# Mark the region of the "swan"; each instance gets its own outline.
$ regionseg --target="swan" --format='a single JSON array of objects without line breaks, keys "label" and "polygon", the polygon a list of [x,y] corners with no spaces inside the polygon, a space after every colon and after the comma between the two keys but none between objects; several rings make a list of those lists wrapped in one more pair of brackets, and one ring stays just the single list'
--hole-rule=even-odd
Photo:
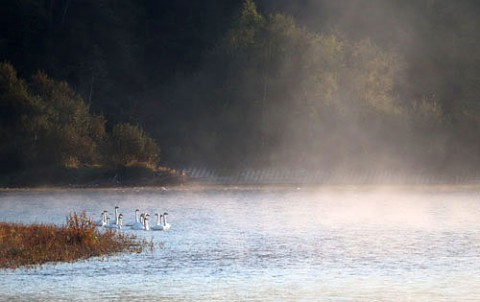
[{"label": "swan", "polygon": [[134,230],[144,230],[145,228],[144,221],[145,215],[143,212],[140,216],[140,217],[139,221],[132,225],[131,228]]},{"label": "swan", "polygon": [[125,224],[126,226],[130,226],[131,227],[136,224],[139,223],[138,215],[139,211],[139,209],[136,209],[135,212],[135,221],[131,221]]},{"label": "swan", "polygon": [[168,222],[167,224],[166,217],[168,214],[166,211],[163,215],[163,227],[165,231],[169,230],[171,226]]},{"label": "swan", "polygon": [[101,219],[95,222],[95,225],[98,226],[104,226],[107,222],[107,212],[105,209],[101,214]]},{"label": "swan", "polygon": [[157,212],[155,215],[157,217],[156,224],[156,225],[151,226],[150,229],[156,231],[164,231],[164,226],[161,222],[163,215],[159,215]]},{"label": "swan", "polygon": [[107,217],[107,224],[105,226],[106,228],[113,229],[121,229],[122,227],[122,221],[123,215],[121,214],[120,213],[117,217],[117,224],[109,224],[110,219],[111,218]]},{"label": "swan", "polygon": [[119,214],[118,219],[118,228],[120,229],[122,228],[122,224],[123,216],[122,214]]},{"label": "swan", "polygon": [[109,226],[113,226],[110,228],[115,228],[116,225],[117,227],[119,223],[118,220],[118,211],[119,207],[117,206],[115,206],[115,221],[111,223],[108,221],[110,221],[109,216],[107,219],[106,226],[111,225]]},{"label": "swan", "polygon": [[118,211],[119,207],[117,206],[115,206],[115,225],[118,225]]},{"label": "swan", "polygon": [[149,221],[149,214],[147,213],[144,218],[144,230],[148,231],[149,230],[150,230],[149,224],[148,219]]}]

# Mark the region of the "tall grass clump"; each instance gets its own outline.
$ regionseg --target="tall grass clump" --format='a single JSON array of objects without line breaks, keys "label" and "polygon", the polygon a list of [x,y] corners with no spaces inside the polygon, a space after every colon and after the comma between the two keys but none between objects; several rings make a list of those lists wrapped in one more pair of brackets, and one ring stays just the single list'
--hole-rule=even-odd
[{"label": "tall grass clump", "polygon": [[17,268],[21,266],[28,266],[41,265],[47,262],[67,262],[121,252],[141,252],[147,244],[145,240],[139,240],[133,235],[129,235],[111,230],[101,231],[96,227],[92,220],[88,218],[85,212],[78,214],[74,212],[67,216],[67,222],[65,226],[60,226],[40,224],[36,225],[27,225],[8,223],[0,223],[0,268]]}]

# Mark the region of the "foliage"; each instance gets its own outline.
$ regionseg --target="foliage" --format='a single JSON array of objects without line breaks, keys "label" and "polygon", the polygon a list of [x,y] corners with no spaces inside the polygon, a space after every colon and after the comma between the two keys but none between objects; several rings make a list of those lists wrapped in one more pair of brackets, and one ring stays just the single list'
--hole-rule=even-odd
[{"label": "foliage", "polygon": [[[220,147],[212,164],[241,166],[245,163],[267,165],[306,165],[319,168],[334,164],[338,165],[351,164],[352,158],[363,161],[373,154],[379,155],[384,151],[375,147],[389,136],[389,131],[397,131],[404,113],[395,93],[397,77],[401,77],[403,62],[396,53],[382,49],[368,39],[352,43],[337,33],[317,34],[297,25],[291,16],[279,13],[263,17],[251,1],[245,1],[242,9],[223,43],[206,57],[211,63],[200,76],[202,80],[200,85],[191,84],[196,95],[203,96],[216,108],[216,124],[223,126],[215,129],[198,127],[189,130],[194,133],[194,137],[206,137],[206,133],[214,131],[214,144]],[[206,90],[217,92],[212,100]],[[379,123],[387,123],[384,128],[378,130]],[[219,66],[212,62],[226,62]],[[210,79],[205,86],[205,77]]]},{"label": "foliage", "polygon": [[258,37],[259,33],[259,29],[261,29],[265,22],[264,18],[257,10],[256,5],[253,0],[247,0],[243,2],[243,7],[239,15],[235,20],[235,24],[228,34],[227,37],[227,42],[230,48],[235,51],[236,50],[243,49],[255,44],[256,44]]},{"label": "foliage", "polygon": [[[1,66],[0,159],[3,172],[10,173],[38,165],[79,167],[108,161],[112,164],[130,165],[137,161],[153,164],[159,154],[150,139],[142,138],[142,129],[120,131],[125,138],[107,133],[118,124],[142,125],[151,138],[162,143],[162,160],[165,164],[182,166],[253,167],[275,166],[317,169],[373,169],[377,168],[422,170],[475,169],[480,167],[480,108],[479,104],[480,42],[478,34],[480,6],[476,1],[423,0],[309,1],[296,5],[289,1],[254,0],[158,1],[76,1],[6,0],[0,12],[0,59],[12,62],[22,77],[44,69],[52,78],[65,80],[68,84],[54,81],[40,72],[28,84],[17,76],[12,66]],[[114,157],[109,155],[121,140],[125,142]],[[105,118],[90,112],[102,112]]]},{"label": "foliage", "polygon": [[150,137],[138,126],[127,124],[119,124],[114,126],[108,140],[109,151],[108,153],[111,161],[118,165],[127,166],[139,162],[155,165],[158,159],[160,151],[154,140]]},{"label": "foliage", "polygon": [[15,69],[10,64],[4,63],[0,63],[0,156],[1,170],[8,173],[22,168],[24,163],[23,160],[24,149],[27,142],[24,124],[27,116],[35,113],[38,103],[36,98],[29,94],[27,85],[24,81],[18,78]]},{"label": "foliage", "polygon": [[47,262],[73,261],[97,256],[128,251],[131,252],[141,252],[146,245],[146,241],[138,241],[135,236],[124,234],[110,230],[104,232],[97,229],[92,221],[87,217],[85,211],[80,214],[73,212],[67,216],[67,221],[66,225],[60,227],[52,225],[27,225],[4,223],[0,223],[0,268],[17,268],[21,266],[28,266],[41,265]]},{"label": "foliage", "polygon": [[103,116],[90,114],[89,108],[81,97],[65,82],[56,82],[43,73],[36,73],[29,84],[19,79],[13,66],[4,62],[0,66],[0,102],[2,118],[0,126],[2,163],[2,173],[8,173],[24,170],[41,171],[44,179],[48,179],[50,174],[61,174],[63,168],[77,168],[81,166],[90,166],[103,163],[104,159],[108,159],[107,164],[124,165],[134,162],[145,163],[155,167],[159,156],[159,149],[155,142],[140,127],[121,124],[114,127],[111,134],[106,133],[105,126],[106,121]]},{"label": "foliage", "polygon": [[66,82],[55,82],[43,73],[38,73],[33,77],[31,87],[32,94],[36,95],[42,102],[41,113],[30,120],[29,130],[36,141],[30,154],[34,156],[30,162],[41,162],[53,165],[64,166],[77,166],[83,164],[91,164],[98,161],[97,146],[105,138],[104,117],[91,115],[87,106],[81,97],[72,90]]}]

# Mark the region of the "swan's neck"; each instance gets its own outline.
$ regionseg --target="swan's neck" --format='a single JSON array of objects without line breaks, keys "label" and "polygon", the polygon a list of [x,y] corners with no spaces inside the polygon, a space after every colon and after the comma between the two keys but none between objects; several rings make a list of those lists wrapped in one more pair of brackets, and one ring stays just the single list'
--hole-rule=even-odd
[{"label": "swan's neck", "polygon": [[161,225],[160,224],[161,215],[157,215],[159,214],[155,215],[157,216],[157,225]]},{"label": "swan's neck", "polygon": [[166,218],[166,215],[163,215],[163,221],[164,227],[167,223]]},{"label": "swan's neck", "polygon": [[118,208],[115,208],[115,224],[118,225],[119,224],[118,217]]},{"label": "swan's neck", "polygon": [[135,211],[135,222],[138,223],[139,221],[138,216],[138,212],[140,211]]}]

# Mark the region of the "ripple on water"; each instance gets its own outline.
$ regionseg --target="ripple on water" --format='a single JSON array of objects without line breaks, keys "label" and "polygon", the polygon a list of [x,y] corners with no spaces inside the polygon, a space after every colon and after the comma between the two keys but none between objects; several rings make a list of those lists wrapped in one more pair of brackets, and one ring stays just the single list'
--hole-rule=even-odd
[{"label": "ripple on water", "polygon": [[168,232],[134,232],[139,236],[153,241],[156,247],[153,251],[88,259],[73,263],[46,264],[40,268],[0,271],[0,300],[25,301],[69,301],[73,300],[140,301],[303,301],[480,301],[480,225],[477,221],[480,213],[480,203],[475,192],[461,194],[413,192],[330,192],[323,190],[252,190],[156,191],[128,190],[121,191],[24,192],[0,195],[0,221],[63,223],[68,211],[84,209],[95,218],[102,209],[112,209],[116,203],[129,221],[137,207],[150,212],[168,211],[172,229]]}]

